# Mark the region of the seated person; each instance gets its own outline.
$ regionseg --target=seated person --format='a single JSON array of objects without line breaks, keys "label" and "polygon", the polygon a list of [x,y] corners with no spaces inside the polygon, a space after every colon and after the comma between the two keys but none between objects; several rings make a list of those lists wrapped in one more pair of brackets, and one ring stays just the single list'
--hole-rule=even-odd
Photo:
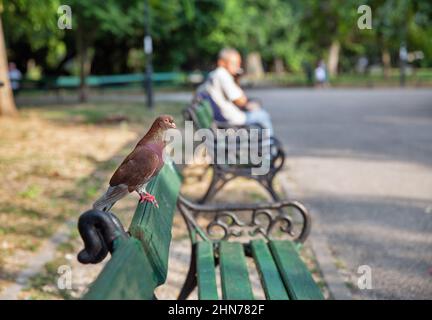
[{"label": "seated person", "polygon": [[241,57],[238,51],[234,49],[227,48],[220,51],[216,69],[210,73],[207,79],[197,90],[197,96],[211,100],[215,118],[216,121],[226,122],[233,125],[245,125],[258,124],[263,127],[270,130],[270,136],[273,136],[273,129],[271,120],[269,115],[266,111],[262,109],[259,103],[248,99],[243,91],[237,83],[236,79],[242,71],[241,66]]}]

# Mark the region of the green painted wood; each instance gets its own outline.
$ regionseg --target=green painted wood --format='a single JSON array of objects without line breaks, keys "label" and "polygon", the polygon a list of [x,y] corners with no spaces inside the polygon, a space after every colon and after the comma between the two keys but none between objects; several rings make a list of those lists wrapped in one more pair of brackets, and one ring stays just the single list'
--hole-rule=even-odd
[{"label": "green painted wood", "polygon": [[154,290],[158,284],[158,279],[156,275],[153,271],[153,266],[144,252],[141,244],[136,238],[130,238],[121,241],[118,245],[111,258],[107,263],[97,278],[90,287],[83,299],[92,300],[129,299],[137,299],[150,300],[153,298]]},{"label": "green painted wood", "polygon": [[208,101],[201,101],[198,106],[195,110],[196,118],[197,116],[198,126],[201,128],[210,128],[212,124],[213,120],[213,115],[211,107]]},{"label": "green painted wood", "polygon": [[206,241],[202,241],[197,243],[196,251],[197,261],[197,278],[199,298],[201,300],[217,300],[218,296],[216,280],[215,265],[213,247],[213,243]]},{"label": "green painted wood", "polygon": [[319,288],[312,277],[306,266],[300,258],[292,242],[290,241],[276,240],[278,241],[270,241],[269,247],[276,262],[283,280],[287,289],[291,299],[302,300],[320,300],[324,298]]},{"label": "green painted wood", "polygon": [[[87,85],[92,86],[111,85],[120,84],[141,83],[145,79],[145,75],[141,73],[137,73],[135,74],[107,75],[97,76],[88,76],[85,81]],[[187,74],[175,72],[162,72],[158,73],[152,73],[152,82],[162,82],[183,83],[187,81]],[[38,82],[51,82],[58,87],[75,87],[79,86],[80,81],[79,77],[73,76],[60,76],[56,78],[46,78]]]},{"label": "green painted wood", "polygon": [[170,170],[174,172],[175,172],[178,177],[178,178],[180,181],[180,183],[182,183],[184,179],[183,175],[181,171],[177,165],[176,167],[176,165],[171,158],[167,158],[166,163],[169,167],[169,171]]},{"label": "green painted wood", "polygon": [[222,288],[223,298],[225,300],[253,300],[254,298],[249,278],[245,256],[242,244],[237,242],[228,242],[224,241],[220,243],[219,251]]},{"label": "green painted wood", "polygon": [[289,298],[282,279],[280,275],[276,264],[266,243],[262,240],[251,240],[251,246],[253,257],[260,275],[261,282],[267,299],[270,300],[288,300]]},{"label": "green painted wood", "polygon": [[210,122],[212,122],[214,119],[213,109],[212,109],[210,101],[206,100],[202,101],[202,106],[204,109],[206,115]]},{"label": "green painted wood", "polygon": [[131,235],[135,237],[141,241],[145,252],[149,257],[150,261],[154,266],[154,270],[159,279],[159,284],[164,283],[166,279],[168,264],[169,249],[171,240],[171,233],[173,217],[176,207],[177,200],[180,190],[181,180],[171,161],[167,161],[158,175],[147,185],[147,191],[155,196],[159,204],[159,208],[148,202],[138,204],[136,211],[131,223],[130,229]]}]

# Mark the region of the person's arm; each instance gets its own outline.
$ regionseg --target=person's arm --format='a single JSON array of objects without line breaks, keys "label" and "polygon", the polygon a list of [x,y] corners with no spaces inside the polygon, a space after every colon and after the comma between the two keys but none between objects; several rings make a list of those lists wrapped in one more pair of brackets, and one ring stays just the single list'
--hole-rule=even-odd
[{"label": "person's arm", "polygon": [[[233,101],[234,104],[241,108],[246,108],[246,106],[249,102],[248,98],[246,96],[243,91],[243,93],[242,96],[239,98]],[[241,89],[240,84],[240,74],[237,75],[233,77],[234,79],[235,84]]]},{"label": "person's arm", "polygon": [[248,101],[247,97],[246,97],[243,92],[243,95],[239,98],[235,100],[233,100],[233,103],[237,106],[241,108],[246,108]]}]

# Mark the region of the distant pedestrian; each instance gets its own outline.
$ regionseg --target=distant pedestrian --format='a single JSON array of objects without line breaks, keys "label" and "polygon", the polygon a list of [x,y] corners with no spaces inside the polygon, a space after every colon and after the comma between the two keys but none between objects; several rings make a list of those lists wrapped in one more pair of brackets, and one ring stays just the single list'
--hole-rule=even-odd
[{"label": "distant pedestrian", "polygon": [[369,63],[369,61],[367,57],[363,56],[359,58],[357,62],[356,69],[357,73],[362,74],[366,74]]},{"label": "distant pedestrian", "polygon": [[9,67],[8,74],[11,85],[14,95],[18,94],[20,87],[20,82],[22,78],[22,74],[14,62],[10,62],[8,66]]},{"label": "distant pedestrian", "polygon": [[304,72],[306,76],[306,85],[312,87],[314,83],[314,78],[312,65],[308,62],[303,62],[303,64],[302,64]]},{"label": "distant pedestrian", "polygon": [[323,60],[320,60],[315,70],[315,81],[317,86],[322,88],[327,86],[327,75],[326,66]]}]

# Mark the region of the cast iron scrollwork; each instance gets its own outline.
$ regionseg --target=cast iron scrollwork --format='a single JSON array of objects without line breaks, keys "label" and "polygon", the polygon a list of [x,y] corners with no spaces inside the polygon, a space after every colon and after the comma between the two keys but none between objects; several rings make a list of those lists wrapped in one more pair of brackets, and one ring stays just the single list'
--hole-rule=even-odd
[{"label": "cast iron scrollwork", "polygon": [[306,208],[300,202],[294,201],[284,201],[270,204],[250,205],[226,205],[221,208],[209,205],[197,205],[188,201],[181,196],[179,208],[186,220],[195,229],[199,228],[196,221],[190,221],[192,216],[188,212],[193,212],[195,216],[209,216],[210,220],[204,229],[206,233],[212,241],[222,241],[227,240],[233,237],[251,237],[262,236],[268,239],[285,235],[297,242],[304,242],[310,232],[311,224],[311,218]]},{"label": "cast iron scrollwork", "polygon": [[[292,237],[296,236],[295,235],[293,229],[293,224],[292,220],[288,215],[279,213],[275,216],[270,210],[256,210],[253,212],[251,224],[254,228],[250,231],[250,235],[254,236],[259,233],[260,234],[267,238],[274,232],[275,228],[278,224],[281,224],[279,230],[284,233],[288,234]],[[262,222],[262,218],[260,221],[260,217],[263,217],[267,220],[265,225]]]},{"label": "cast iron scrollwork", "polygon": [[[287,234],[291,237],[296,237],[293,229],[294,225],[291,217],[286,214],[279,213],[275,215],[269,210],[254,210],[249,223],[245,223],[238,218],[234,212],[229,212],[225,211],[217,213],[214,219],[208,224],[206,229],[208,234],[212,239],[219,240],[227,240],[232,237],[238,237],[246,235],[253,237],[259,234],[269,239],[275,231],[278,224],[279,226],[279,232]],[[222,234],[218,234],[214,231],[218,229],[222,230]]]},{"label": "cast iron scrollwork", "polygon": [[216,235],[215,229],[219,229],[223,230],[223,240],[227,239],[232,236],[237,237],[241,236],[242,232],[233,226],[239,227],[243,227],[246,225],[239,220],[239,219],[233,212],[223,211],[216,215],[214,220],[210,222],[207,226],[207,232],[210,237],[215,237]]}]

